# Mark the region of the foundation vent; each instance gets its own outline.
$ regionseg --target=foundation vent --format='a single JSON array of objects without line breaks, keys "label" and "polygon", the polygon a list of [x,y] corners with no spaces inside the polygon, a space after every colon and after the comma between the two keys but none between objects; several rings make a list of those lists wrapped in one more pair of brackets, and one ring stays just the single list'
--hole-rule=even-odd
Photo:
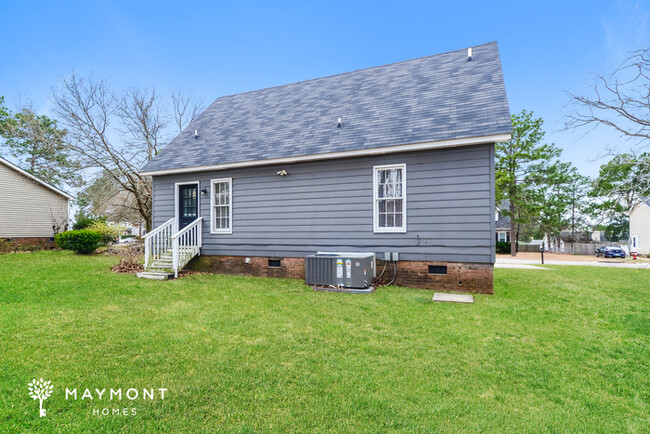
[{"label": "foundation vent", "polygon": [[435,265],[429,265],[428,268],[428,273],[431,274],[446,275],[447,273],[447,266]]}]

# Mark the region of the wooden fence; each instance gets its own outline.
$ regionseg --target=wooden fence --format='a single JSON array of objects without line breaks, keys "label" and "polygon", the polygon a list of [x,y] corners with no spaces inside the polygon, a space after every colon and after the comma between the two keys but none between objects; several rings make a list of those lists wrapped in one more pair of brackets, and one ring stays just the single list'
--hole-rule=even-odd
[{"label": "wooden fence", "polygon": [[598,244],[594,243],[565,243],[565,246],[570,245],[572,249],[571,253],[578,255],[595,255],[595,250],[603,245],[602,243]]},{"label": "wooden fence", "polygon": [[[606,242],[596,243],[570,243],[566,242],[563,249],[555,248],[550,248],[546,247],[544,251],[556,253],[563,253],[579,255],[594,255],[596,249],[604,245],[619,245],[619,243],[610,243]],[[531,245],[519,244],[519,252],[539,252],[539,245]]]}]

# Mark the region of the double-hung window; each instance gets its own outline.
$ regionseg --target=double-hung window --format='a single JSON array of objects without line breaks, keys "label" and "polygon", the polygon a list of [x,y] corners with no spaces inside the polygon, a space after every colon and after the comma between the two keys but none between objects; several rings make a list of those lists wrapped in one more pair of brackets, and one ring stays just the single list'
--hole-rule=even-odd
[{"label": "double-hung window", "polygon": [[374,232],[406,232],[406,164],[399,164],[397,165],[374,166]]},{"label": "double-hung window", "polygon": [[232,233],[232,178],[225,178],[223,179],[215,179],[211,180],[211,233]]}]

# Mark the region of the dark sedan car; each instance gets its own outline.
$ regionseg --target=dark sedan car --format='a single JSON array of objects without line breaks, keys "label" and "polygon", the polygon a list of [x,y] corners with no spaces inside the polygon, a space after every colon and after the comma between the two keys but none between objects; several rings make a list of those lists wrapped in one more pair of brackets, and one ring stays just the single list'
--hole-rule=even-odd
[{"label": "dark sedan car", "polygon": [[607,247],[603,247],[596,250],[596,256],[601,256],[605,258],[626,258],[626,254],[625,251],[618,247],[612,246]]},{"label": "dark sedan car", "polygon": [[607,247],[608,246],[604,245],[599,248],[595,250],[595,257],[602,256],[607,248]]}]

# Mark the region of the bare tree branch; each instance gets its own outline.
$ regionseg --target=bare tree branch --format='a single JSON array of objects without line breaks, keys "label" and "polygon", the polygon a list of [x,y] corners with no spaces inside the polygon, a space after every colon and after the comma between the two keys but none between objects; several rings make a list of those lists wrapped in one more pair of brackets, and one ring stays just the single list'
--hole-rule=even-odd
[{"label": "bare tree branch", "polygon": [[147,149],[146,160],[151,160],[159,151],[161,146],[167,141],[163,135],[168,122],[161,113],[159,98],[154,90],[130,88],[122,98],[117,106],[117,111],[122,120],[123,124],[125,128],[123,132],[133,141],[135,146]]},{"label": "bare tree branch", "polygon": [[[150,229],[151,215],[151,180],[139,175],[139,165],[151,158],[148,151],[143,155],[143,144],[148,147],[151,134],[140,141],[140,146],[118,139],[120,131],[110,125],[112,120],[121,119],[125,128],[131,132],[134,127],[133,119],[137,119],[138,112],[131,113],[112,93],[104,81],[96,81],[92,78],[86,79],[73,75],[63,82],[62,90],[54,92],[55,110],[68,130],[67,144],[71,151],[78,155],[83,168],[98,168],[108,174],[125,190],[134,195],[140,213]],[[148,127],[147,131],[156,131],[157,125]],[[125,117],[126,113],[132,114],[132,117]],[[127,101],[126,96],[120,101]],[[137,104],[138,98],[133,99]]]},{"label": "bare tree branch", "polygon": [[178,90],[172,93],[171,97],[174,114],[174,121],[179,133],[183,131],[204,109],[204,105],[202,100],[187,96],[182,95],[180,91]]},{"label": "bare tree branch", "polygon": [[637,150],[650,146],[650,46],[632,53],[610,76],[597,76],[593,88],[593,96],[578,95],[570,93],[568,94],[573,102],[574,109],[566,116],[565,128],[570,129],[587,127],[593,129],[600,125],[618,132],[621,136],[635,141]]},{"label": "bare tree branch", "polygon": [[[129,88],[118,97],[113,93],[106,82],[89,77],[79,77],[73,74],[62,82],[61,88],[53,92],[56,112],[67,129],[66,145],[78,159],[82,168],[100,172],[101,183],[107,190],[95,189],[96,198],[106,202],[102,209],[113,217],[134,220],[133,210],[137,210],[139,217],[146,222],[147,230],[151,230],[151,179],[140,175],[139,169],[154,157],[169,141],[174,132],[170,124],[182,131],[204,107],[199,100],[183,95],[178,91],[171,96],[171,110],[165,110],[164,102],[153,89]],[[99,182],[97,178],[89,190]]]}]

